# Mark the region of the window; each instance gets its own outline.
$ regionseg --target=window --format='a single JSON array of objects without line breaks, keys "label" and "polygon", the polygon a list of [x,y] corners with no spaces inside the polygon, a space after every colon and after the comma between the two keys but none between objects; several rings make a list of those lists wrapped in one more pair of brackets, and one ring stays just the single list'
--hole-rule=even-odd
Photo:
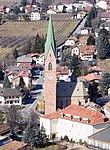
[{"label": "window", "polygon": [[48,65],[48,70],[52,70],[52,64],[51,61]]}]

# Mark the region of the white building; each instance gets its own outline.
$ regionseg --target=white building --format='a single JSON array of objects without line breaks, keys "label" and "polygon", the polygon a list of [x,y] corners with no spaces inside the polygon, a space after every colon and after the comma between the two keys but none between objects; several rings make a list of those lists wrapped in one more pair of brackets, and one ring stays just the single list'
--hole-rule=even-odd
[{"label": "white building", "polygon": [[31,12],[30,16],[31,14],[30,19],[33,20],[40,20],[41,16],[39,12]]},{"label": "white building", "polygon": [[109,126],[110,126],[110,122],[108,122],[107,118],[105,115],[98,111],[94,109],[89,108],[85,108],[77,105],[70,105],[64,109],[61,110],[54,113],[45,115],[40,117],[40,123],[41,127],[43,125],[46,130],[46,134],[51,138],[54,133],[58,138],[59,138],[63,137],[63,139],[65,135],[68,136],[69,140],[73,139],[71,140],[78,142],[81,140],[83,141],[87,141],[88,137],[93,134]]},{"label": "white building", "polygon": [[97,2],[96,5],[97,6],[100,8],[105,9],[106,11],[107,7],[107,2],[103,0],[101,0]]},{"label": "white building", "polygon": [[5,88],[0,88],[0,105],[20,105],[21,107],[22,103],[22,95],[17,89]]},{"label": "white building", "polygon": [[71,53],[72,57],[74,54],[78,56],[79,56],[80,52],[79,47],[78,46],[74,46],[72,49]]}]

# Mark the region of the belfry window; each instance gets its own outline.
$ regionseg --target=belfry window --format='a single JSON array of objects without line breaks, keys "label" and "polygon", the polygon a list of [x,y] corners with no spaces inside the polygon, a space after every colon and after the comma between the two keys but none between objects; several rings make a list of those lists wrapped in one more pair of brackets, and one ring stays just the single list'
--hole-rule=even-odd
[{"label": "belfry window", "polygon": [[48,65],[48,70],[52,70],[52,64],[51,61]]}]

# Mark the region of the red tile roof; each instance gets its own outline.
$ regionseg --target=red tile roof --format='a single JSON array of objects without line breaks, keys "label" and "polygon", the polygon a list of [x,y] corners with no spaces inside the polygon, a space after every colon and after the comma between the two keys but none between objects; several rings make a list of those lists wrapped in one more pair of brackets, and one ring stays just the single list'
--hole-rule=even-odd
[{"label": "red tile roof", "polygon": [[[79,122],[78,119],[79,116],[80,120],[81,124],[82,123],[93,125],[105,123],[104,120],[105,119],[107,119],[107,117],[103,114],[97,110],[89,109],[91,108],[86,108],[76,105],[70,105],[64,109],[54,113],[50,114],[48,114],[40,117],[42,117],[48,119],[50,119],[61,118],[61,114],[64,114],[64,117],[62,118],[69,120],[70,120],[70,117],[71,116],[73,116],[73,118],[71,118],[71,120],[76,121],[74,122]],[[87,119],[90,122],[88,123],[87,123]]]},{"label": "red tile roof", "polygon": [[80,46],[80,53],[84,54],[82,55],[89,54],[93,54],[95,51],[95,47],[90,45],[88,46]]},{"label": "red tile roof", "polygon": [[57,66],[56,69],[57,74],[63,74],[61,75],[65,74],[68,74],[69,73],[69,69],[68,66]]},{"label": "red tile roof", "polygon": [[95,74],[96,73],[91,73],[85,76],[81,76],[78,78],[82,78],[87,80],[88,81],[98,80],[101,79],[101,75]]},{"label": "red tile roof", "polygon": [[24,71],[19,72],[16,76],[15,75],[13,79],[20,77],[28,77],[29,76],[28,72]]}]

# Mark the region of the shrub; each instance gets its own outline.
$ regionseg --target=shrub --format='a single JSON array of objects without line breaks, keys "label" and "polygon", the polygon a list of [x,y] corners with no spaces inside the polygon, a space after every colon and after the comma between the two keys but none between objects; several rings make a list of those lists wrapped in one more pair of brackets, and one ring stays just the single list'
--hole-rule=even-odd
[{"label": "shrub", "polygon": [[68,136],[66,134],[64,137],[64,140],[68,142],[69,140]]}]

